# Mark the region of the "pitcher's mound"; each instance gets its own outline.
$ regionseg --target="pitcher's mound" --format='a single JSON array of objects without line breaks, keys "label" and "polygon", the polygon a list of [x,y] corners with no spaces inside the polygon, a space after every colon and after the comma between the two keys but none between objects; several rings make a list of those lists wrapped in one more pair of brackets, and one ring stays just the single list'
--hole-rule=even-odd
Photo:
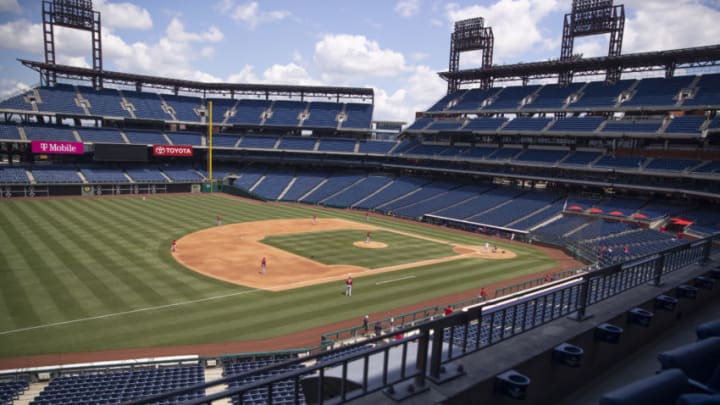
[{"label": "pitcher's mound", "polygon": [[362,248],[377,249],[382,248],[386,248],[388,245],[384,243],[380,242],[370,241],[372,242],[359,241],[357,241],[353,243],[354,246]]}]

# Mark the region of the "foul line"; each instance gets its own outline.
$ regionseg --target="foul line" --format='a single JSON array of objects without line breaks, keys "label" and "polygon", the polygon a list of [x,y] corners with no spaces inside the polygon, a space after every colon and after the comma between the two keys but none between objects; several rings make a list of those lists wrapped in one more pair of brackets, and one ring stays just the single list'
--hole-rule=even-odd
[{"label": "foul line", "polygon": [[413,275],[409,275],[411,276],[408,276],[400,278],[376,282],[375,285],[379,285],[383,284],[390,283],[403,280],[415,278],[415,276]]},{"label": "foul line", "polygon": [[178,306],[182,306],[192,304],[220,299],[262,291],[260,290],[247,290],[244,291],[194,300],[156,306],[143,308],[121,312],[107,314],[58,322],[11,330],[0,331],[0,336],[10,334],[39,329],[89,321],[127,315],[137,313],[169,308]]}]

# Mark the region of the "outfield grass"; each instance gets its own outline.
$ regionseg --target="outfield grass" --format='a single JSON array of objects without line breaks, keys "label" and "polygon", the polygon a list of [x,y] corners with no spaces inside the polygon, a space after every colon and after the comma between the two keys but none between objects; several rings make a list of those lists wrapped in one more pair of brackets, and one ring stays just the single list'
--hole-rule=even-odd
[{"label": "outfield grass", "polygon": [[328,265],[345,264],[358,266],[372,269],[456,255],[451,245],[438,243],[393,232],[383,231],[372,231],[372,241],[385,243],[387,248],[371,249],[353,246],[353,242],[363,242],[367,232],[363,230],[337,230],[333,231],[278,235],[266,237],[261,242]]},{"label": "outfield grass", "polygon": [[[188,233],[214,226],[215,215],[221,215],[224,224],[283,218],[331,217],[362,221],[363,216],[345,211],[328,211],[306,206],[252,203],[217,195],[152,196],[146,202],[138,198],[104,198],[0,201],[0,357],[47,353],[74,352],[268,338],[390,309],[551,268],[553,260],[529,246],[513,246],[517,259],[505,261],[470,259],[449,262],[355,279],[353,297],[344,297],[342,281],[282,292],[268,292],[226,283],[200,275],[178,264],[169,253],[170,242]],[[374,217],[372,223],[383,227],[457,243],[481,245],[485,241],[477,236],[444,231],[438,228]],[[381,281],[408,275],[415,276],[400,283],[375,284]]]}]

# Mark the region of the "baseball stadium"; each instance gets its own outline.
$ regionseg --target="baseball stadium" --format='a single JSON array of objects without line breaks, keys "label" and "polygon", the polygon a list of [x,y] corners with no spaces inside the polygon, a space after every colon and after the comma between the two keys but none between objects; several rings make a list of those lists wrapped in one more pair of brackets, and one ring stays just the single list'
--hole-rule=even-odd
[{"label": "baseball stadium", "polygon": [[[448,70],[437,73],[447,84],[447,93],[408,123],[373,120],[376,98],[373,88],[191,81],[103,69],[100,14],[89,0],[42,0],[41,5],[45,61],[17,60],[40,76],[39,84],[0,101],[0,404],[480,404],[531,403],[670,404],[715,403],[720,393],[720,263],[720,45],[623,54],[625,6],[609,0],[575,0],[565,15],[560,59],[495,65],[493,21],[479,16],[455,22],[450,39]],[[93,66],[81,67],[56,63],[55,27],[90,32]],[[586,58],[573,51],[575,39],[597,35],[608,37],[608,56]],[[623,386],[604,389],[593,399],[571,395],[608,371],[623,377]],[[459,56],[468,51],[482,54],[480,67],[461,68]],[[632,356],[644,350],[655,350],[649,373]],[[669,333],[682,334],[687,339],[666,344]]]}]

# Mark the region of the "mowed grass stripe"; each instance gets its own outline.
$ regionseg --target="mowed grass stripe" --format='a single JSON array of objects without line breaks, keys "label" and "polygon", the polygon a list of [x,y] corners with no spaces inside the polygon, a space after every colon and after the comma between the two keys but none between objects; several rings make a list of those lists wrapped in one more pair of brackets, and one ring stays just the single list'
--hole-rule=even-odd
[{"label": "mowed grass stripe", "polygon": [[[71,287],[67,285],[68,281],[63,277],[59,277],[57,273],[58,268],[57,263],[63,260],[56,254],[55,249],[59,250],[61,255],[63,249],[54,240],[55,235],[41,234],[37,232],[37,223],[34,215],[27,215],[25,205],[17,204],[15,208],[13,218],[5,217],[3,222],[11,225],[8,230],[10,236],[18,245],[23,246],[25,253],[37,263],[30,268],[42,282],[42,287],[47,290],[47,294],[39,300],[50,298],[56,309],[68,318],[87,316],[87,312],[83,305],[77,301]],[[18,228],[23,228],[22,232],[18,232]]]},{"label": "mowed grass stripe", "polygon": [[[104,218],[109,222],[102,224],[102,232],[96,232],[95,237],[106,246],[118,253],[125,259],[125,263],[116,267],[115,272],[121,281],[135,290],[142,300],[132,307],[140,307],[160,305],[170,302],[171,296],[178,295],[184,299],[196,298],[197,294],[190,288],[171,288],[166,286],[166,281],[173,278],[168,276],[169,271],[159,271],[163,264],[158,258],[155,245],[149,240],[135,236],[127,230],[142,225],[134,223],[131,219],[117,211],[117,220],[104,207],[95,210],[95,214],[87,214],[90,216],[99,214],[99,220]],[[130,243],[120,243],[124,241],[130,241]],[[97,251],[98,256],[103,254]],[[152,261],[148,257],[153,257]]]},{"label": "mowed grass stripe", "polygon": [[[146,261],[149,257],[155,260],[146,263],[142,273],[155,276],[153,287],[169,296],[178,296],[177,299],[191,300],[203,297],[209,292],[216,296],[218,288],[225,288],[229,290],[237,286],[227,283],[217,282],[179,265],[169,253],[170,243],[173,237],[167,237],[168,233],[178,232],[168,228],[166,231],[160,221],[147,222],[144,218],[145,216],[121,205],[112,207],[121,214],[131,229],[146,227],[153,229],[153,232],[159,235],[138,236],[134,238],[138,243],[137,249],[134,253]],[[156,218],[167,211],[167,207],[157,207],[157,213]],[[126,238],[133,238],[133,233],[120,231],[117,233]],[[151,271],[156,268],[160,271]]]},{"label": "mowed grass stripe", "polygon": [[[28,268],[23,268],[19,269],[15,266],[11,266],[6,254],[10,251],[9,247],[13,246],[11,239],[7,238],[5,230],[11,225],[6,222],[2,222],[5,224],[0,230],[0,246],[4,246],[0,251],[0,271],[0,298],[3,304],[3,309],[0,313],[0,325],[6,325],[12,328],[16,328],[24,324],[37,324],[42,321],[33,307],[33,302],[29,297],[26,285],[31,284],[22,282],[19,273],[23,273],[22,278],[28,273]],[[21,311],[14,311],[21,308],[24,309]]]},{"label": "mowed grass stripe", "polygon": [[[102,305],[95,308],[91,313],[101,313],[123,309],[129,306],[126,298],[136,295],[134,289],[128,286],[124,289],[118,288],[118,271],[107,271],[104,267],[115,270],[123,266],[118,262],[122,258],[114,259],[106,254],[101,240],[87,232],[78,232],[77,229],[91,230],[87,224],[81,227],[76,226],[82,221],[77,211],[72,210],[64,201],[58,201],[54,204],[39,204],[34,209],[45,214],[44,219],[47,223],[53,225],[65,238],[60,242],[67,247],[67,252],[62,259],[64,264],[70,269],[83,284],[83,288],[93,295]],[[86,258],[81,262],[79,258]],[[121,296],[121,291],[126,293]],[[48,211],[51,207],[54,211]]]},{"label": "mowed grass stripe", "polygon": [[353,246],[354,242],[365,243],[366,230],[338,230],[332,231],[270,236],[265,238],[261,242],[328,265],[343,264],[355,265],[370,269],[456,255],[450,245],[443,244],[386,231],[372,231],[372,241],[384,243],[389,247],[378,249],[370,249]]},{"label": "mowed grass stripe", "polygon": [[[104,264],[106,274],[112,274],[114,278],[123,283],[123,287],[127,287],[133,290],[142,301],[138,304],[142,306],[160,305],[167,302],[165,298],[151,287],[140,275],[143,271],[137,271],[137,266],[141,266],[134,251],[126,245],[134,243],[131,238],[115,238],[107,235],[111,233],[116,234],[121,229],[103,229],[109,225],[102,227],[94,226],[88,227],[86,224],[86,231],[92,238],[87,238],[78,234],[71,229],[65,229],[66,234],[73,236],[73,240],[81,240],[86,244],[82,249],[85,253],[95,258],[96,261]],[[121,310],[131,307],[119,298],[110,309]],[[59,213],[68,216],[77,211],[63,208],[58,205]],[[123,258],[130,263],[122,263],[118,260],[113,259],[106,251],[112,250],[118,258]],[[109,311],[93,311],[93,314],[104,313]],[[72,268],[72,263],[68,266]]]}]

